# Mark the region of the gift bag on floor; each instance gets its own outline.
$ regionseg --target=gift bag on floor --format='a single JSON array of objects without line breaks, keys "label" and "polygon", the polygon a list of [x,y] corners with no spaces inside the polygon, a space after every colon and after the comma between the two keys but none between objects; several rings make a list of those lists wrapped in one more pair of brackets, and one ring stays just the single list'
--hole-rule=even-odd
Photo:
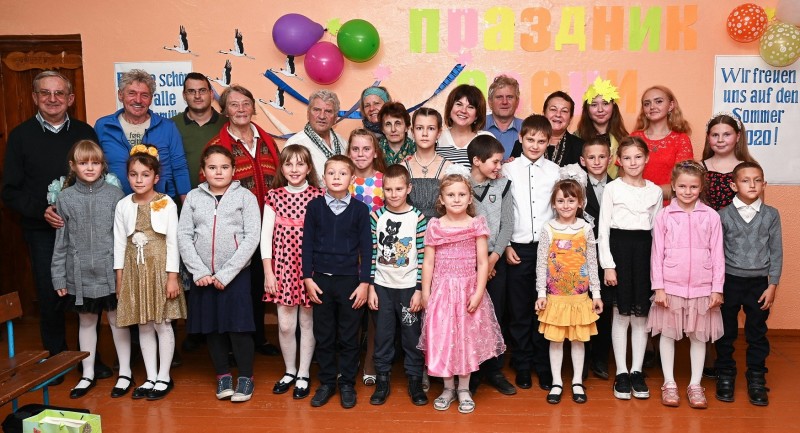
[{"label": "gift bag on floor", "polygon": [[23,433],[102,433],[100,415],[48,409],[23,421]]}]

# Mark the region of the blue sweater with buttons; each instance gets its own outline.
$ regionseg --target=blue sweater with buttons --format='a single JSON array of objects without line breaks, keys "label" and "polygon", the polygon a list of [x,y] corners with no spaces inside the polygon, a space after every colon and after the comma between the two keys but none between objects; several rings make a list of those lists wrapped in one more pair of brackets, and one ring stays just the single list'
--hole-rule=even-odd
[{"label": "blue sweater with buttons", "polygon": [[332,212],[323,196],[309,202],[305,215],[302,248],[302,268],[303,278],[311,278],[315,272],[337,276],[348,276],[357,275],[360,282],[370,282],[370,273],[372,249],[369,209],[363,202],[352,200],[342,213],[337,215]]}]

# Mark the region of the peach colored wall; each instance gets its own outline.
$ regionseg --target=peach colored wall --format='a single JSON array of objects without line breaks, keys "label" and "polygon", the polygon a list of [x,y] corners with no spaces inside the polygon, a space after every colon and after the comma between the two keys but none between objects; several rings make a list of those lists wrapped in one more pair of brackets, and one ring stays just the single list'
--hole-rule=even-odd
[{"label": "peach colored wall", "polygon": [[[696,1],[652,0],[610,0],[605,3],[585,0],[513,1],[461,0],[458,7],[476,9],[478,26],[475,45],[467,38],[467,49],[451,52],[448,36],[448,1],[437,0],[394,2],[353,0],[346,2],[241,0],[234,2],[183,0],[141,0],[133,2],[98,0],[27,1],[0,0],[0,31],[4,34],[82,34],[88,119],[92,120],[115,109],[113,63],[124,61],[152,61],[193,60],[195,70],[218,77],[227,58],[233,60],[233,81],[247,86],[260,98],[273,99],[275,87],[261,76],[267,68],[281,68],[284,57],[272,43],[271,30],[276,19],[287,12],[301,13],[324,25],[328,20],[362,18],[375,24],[381,36],[381,49],[376,57],[362,65],[347,61],[342,79],[328,87],[339,93],[344,109],[355,102],[361,90],[374,81],[373,73],[380,64],[389,68],[392,74],[384,81],[394,98],[411,105],[427,97],[460,59],[468,62],[467,71],[476,70],[490,79],[501,71],[517,74],[522,86],[522,115],[539,109],[543,92],[550,91],[540,78],[552,70],[564,89],[581,88],[570,93],[578,101],[590,75],[596,71],[604,76],[616,73],[618,78],[628,74],[630,93],[623,94],[622,106],[628,127],[632,127],[640,92],[649,85],[663,83],[673,89],[694,129],[695,154],[699,156],[704,142],[703,129],[712,109],[713,67],[715,54],[757,54],[757,44],[739,44],[728,38],[724,27],[728,12],[745,0]],[[769,323],[773,328],[800,329],[800,297],[793,293],[792,283],[800,278],[800,242],[793,234],[800,231],[800,217],[796,201],[800,186],[769,186],[766,201],[780,210],[784,224],[785,267],[776,305]],[[440,8],[439,53],[411,53],[409,41],[409,17],[411,8]],[[647,39],[642,50],[630,51],[628,40],[631,8],[639,4],[643,14],[652,7],[662,7],[661,39],[657,52],[647,51]],[[594,49],[593,26],[593,6],[623,7],[623,49]],[[490,51],[485,48],[486,13],[494,6],[507,6],[516,25],[511,51]],[[560,52],[554,48],[564,6],[582,6],[586,14],[586,51],[566,44]],[[523,49],[520,35],[528,33],[528,24],[520,22],[526,8],[550,8],[549,42],[542,51],[532,52]],[[691,11],[696,9],[696,19],[675,50],[667,50],[667,16],[670,6],[679,11],[682,19],[692,20]],[[305,107],[288,97],[286,105],[295,115],[274,112],[277,118],[296,132],[304,123]],[[177,44],[179,25],[186,26],[192,50],[200,54],[196,57],[164,50],[161,46]],[[231,48],[236,27],[243,33],[246,52],[256,60],[221,55],[216,51]],[[305,96],[317,87],[310,80],[284,79]],[[277,132],[261,112],[255,120],[270,131]],[[344,134],[357,125],[357,121],[345,121],[337,127]],[[440,110],[444,103],[441,96],[430,103]],[[574,86],[569,86],[571,71],[578,72]],[[298,70],[303,77],[302,58],[297,58]],[[776,1],[756,2],[773,7]],[[336,41],[327,33],[322,40]]]}]

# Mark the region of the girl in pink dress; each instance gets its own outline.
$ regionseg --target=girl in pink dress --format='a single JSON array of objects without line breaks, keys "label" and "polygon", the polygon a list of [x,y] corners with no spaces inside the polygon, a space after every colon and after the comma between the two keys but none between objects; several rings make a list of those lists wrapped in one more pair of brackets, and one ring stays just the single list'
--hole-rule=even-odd
[{"label": "girl in pink dress", "polygon": [[694,159],[691,138],[691,127],[683,115],[677,100],[671,90],[663,86],[658,85],[648,88],[643,94],[641,100],[641,108],[632,136],[640,137],[646,142],[649,149],[649,160],[643,172],[643,178],[661,187],[665,199],[663,205],[667,205],[672,192],[670,178],[673,167],[677,162]]},{"label": "girl in pink dress", "polygon": [[[309,369],[315,345],[311,304],[301,278],[301,253],[304,219],[308,202],[325,194],[317,185],[318,176],[314,168],[308,148],[297,145],[289,145],[280,154],[280,170],[266,196],[261,236],[261,252],[265,275],[264,287],[265,291],[264,301],[277,303],[279,331],[279,340],[286,368],[284,375],[273,387],[273,394],[284,394],[294,384],[293,398],[304,399],[309,393]],[[300,329],[300,352],[299,369],[296,360],[297,347],[296,331],[299,316]]]},{"label": "girl in pink dress", "polygon": [[[481,362],[504,353],[505,346],[491,300],[485,293],[488,271],[488,240],[489,230],[484,216],[476,216],[472,201],[473,193],[466,169],[453,165],[467,173],[449,174],[442,179],[436,211],[443,217],[430,219],[426,233],[422,280],[422,297],[426,310],[418,349],[424,350],[429,374],[444,378],[444,391],[434,402],[435,410],[446,410],[458,397],[460,413],[471,413],[475,406],[468,388],[471,373],[478,370]],[[455,376],[458,376],[458,390],[455,390]]]}]

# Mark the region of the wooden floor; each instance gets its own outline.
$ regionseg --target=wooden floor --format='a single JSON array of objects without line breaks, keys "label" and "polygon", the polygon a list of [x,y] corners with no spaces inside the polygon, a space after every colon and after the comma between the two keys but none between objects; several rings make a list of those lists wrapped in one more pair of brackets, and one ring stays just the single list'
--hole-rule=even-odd
[{"label": "wooden floor", "polygon": [[[455,403],[448,412],[436,412],[431,405],[415,408],[407,397],[402,367],[396,366],[392,382],[392,394],[384,406],[372,406],[367,402],[374,388],[357,385],[358,405],[349,411],[340,407],[337,394],[324,408],[310,408],[310,399],[292,401],[291,394],[273,395],[270,390],[283,371],[282,358],[257,355],[255,371],[256,389],[252,401],[239,404],[216,400],[214,374],[204,347],[184,355],[184,365],[172,371],[176,387],[165,400],[151,402],[127,398],[111,399],[109,395],[115,379],[102,380],[84,399],[69,400],[68,391],[80,378],[76,371],[70,372],[64,384],[51,388],[51,404],[69,407],[83,407],[101,415],[104,432],[206,432],[335,431],[444,432],[448,430],[463,432],[477,431],[610,433],[614,431],[647,432],[781,432],[800,431],[800,394],[798,362],[800,358],[800,337],[797,333],[771,335],[772,349],[769,365],[770,406],[757,408],[748,403],[744,378],[739,375],[735,403],[722,403],[713,398],[714,383],[704,379],[709,406],[705,411],[688,408],[684,394],[679,408],[666,408],[660,404],[660,386],[662,377],[659,367],[647,370],[652,397],[648,400],[619,401],[613,397],[610,382],[591,377],[586,382],[589,401],[584,406],[573,403],[566,385],[564,402],[556,406],[545,403],[545,392],[537,388],[522,390],[515,396],[504,396],[484,384],[475,397],[476,411],[468,415],[458,414]],[[29,316],[16,325],[18,349],[34,349],[39,347],[38,324]],[[688,347],[679,343],[676,373],[680,389],[684,390],[688,380]],[[101,352],[105,360],[114,360],[111,333],[104,328]],[[41,402],[41,392],[27,394],[19,404]],[[432,401],[441,391],[442,385],[434,383],[428,396]],[[138,382],[146,375],[140,362],[133,370]],[[739,344],[736,355],[739,365],[743,365],[743,349]],[[11,411],[10,404],[0,408],[0,416],[4,417]],[[70,341],[76,341],[75,330],[70,329]],[[276,341],[275,329],[271,328],[272,341]],[[178,341],[184,336],[180,329]]]}]

